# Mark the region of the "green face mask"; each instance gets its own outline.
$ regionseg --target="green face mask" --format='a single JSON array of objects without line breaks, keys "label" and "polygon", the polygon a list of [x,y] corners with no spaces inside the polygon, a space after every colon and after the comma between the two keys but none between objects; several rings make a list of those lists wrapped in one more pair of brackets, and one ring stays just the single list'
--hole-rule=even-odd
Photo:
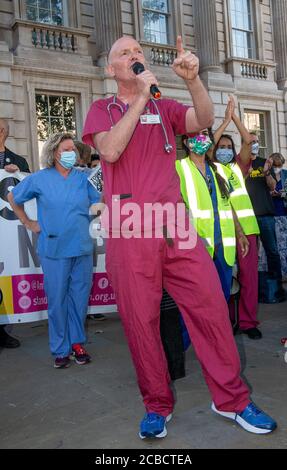
[{"label": "green face mask", "polygon": [[192,152],[198,155],[204,155],[210,148],[213,144],[209,136],[208,136],[204,134],[200,134],[198,135],[187,139],[187,145],[191,152]]}]

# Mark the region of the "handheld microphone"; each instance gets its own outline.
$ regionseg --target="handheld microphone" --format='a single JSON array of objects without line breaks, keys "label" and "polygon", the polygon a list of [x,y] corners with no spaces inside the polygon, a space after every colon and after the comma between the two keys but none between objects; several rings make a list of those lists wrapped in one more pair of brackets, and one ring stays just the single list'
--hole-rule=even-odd
[{"label": "handheld microphone", "polygon": [[[143,64],[139,62],[135,62],[132,66],[132,68],[133,72],[137,75],[142,73],[145,69]],[[155,99],[160,99],[161,97],[161,93],[157,86],[155,85],[151,85],[150,90],[150,92]]]}]

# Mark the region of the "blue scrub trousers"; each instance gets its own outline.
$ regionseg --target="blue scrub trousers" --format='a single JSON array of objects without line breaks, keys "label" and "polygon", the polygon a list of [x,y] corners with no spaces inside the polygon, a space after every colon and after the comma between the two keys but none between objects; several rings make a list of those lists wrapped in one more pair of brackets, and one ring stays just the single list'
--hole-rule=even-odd
[{"label": "blue scrub trousers", "polygon": [[214,257],[213,260],[218,273],[220,279],[223,292],[227,303],[229,301],[232,282],[232,266],[229,266],[226,262],[224,257],[223,246],[224,245],[220,244],[215,247]]},{"label": "blue scrub trousers", "polygon": [[268,267],[268,271],[269,275],[272,279],[276,279],[282,282],[282,273],[281,262],[279,253],[278,248],[275,227],[275,216],[257,216],[257,221],[259,226],[260,232],[260,237],[266,254]]},{"label": "blue scrub trousers", "polygon": [[86,340],[84,325],[86,317],[88,305],[88,301],[92,283],[93,263],[92,253],[88,255],[68,258],[57,259],[41,257],[41,263],[44,275],[44,287],[48,300],[49,341],[51,353],[56,357],[67,357],[71,352],[71,348],[73,344],[78,343],[83,344]]}]

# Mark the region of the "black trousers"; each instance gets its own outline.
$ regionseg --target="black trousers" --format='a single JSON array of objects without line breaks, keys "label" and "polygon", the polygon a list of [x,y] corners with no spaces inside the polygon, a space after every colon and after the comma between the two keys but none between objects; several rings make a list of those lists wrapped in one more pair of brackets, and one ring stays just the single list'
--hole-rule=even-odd
[{"label": "black trousers", "polygon": [[180,312],[177,306],[173,300],[165,290],[163,290],[163,294],[160,311],[160,328],[161,338],[167,360],[169,372],[172,380],[176,380],[185,377],[185,356],[180,317]]}]

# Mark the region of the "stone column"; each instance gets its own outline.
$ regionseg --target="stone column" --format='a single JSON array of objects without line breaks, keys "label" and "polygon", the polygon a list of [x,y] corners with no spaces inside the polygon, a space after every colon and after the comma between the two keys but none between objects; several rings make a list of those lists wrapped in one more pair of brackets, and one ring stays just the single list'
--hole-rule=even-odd
[{"label": "stone column", "polygon": [[122,36],[121,0],[95,0],[95,21],[96,29],[95,33],[97,45],[98,56],[100,62],[105,63],[107,54],[109,50],[112,45],[118,38]]},{"label": "stone column", "polygon": [[273,18],[273,25],[274,37],[275,51],[277,66],[277,80],[279,88],[283,89],[287,87],[287,30],[286,26],[287,22],[287,4],[286,0],[277,0],[272,2]]},{"label": "stone column", "polygon": [[200,66],[201,70],[206,71],[204,70],[220,71],[220,65],[218,41],[215,0],[193,0],[193,16],[195,28],[195,37],[197,52],[200,62]]}]

